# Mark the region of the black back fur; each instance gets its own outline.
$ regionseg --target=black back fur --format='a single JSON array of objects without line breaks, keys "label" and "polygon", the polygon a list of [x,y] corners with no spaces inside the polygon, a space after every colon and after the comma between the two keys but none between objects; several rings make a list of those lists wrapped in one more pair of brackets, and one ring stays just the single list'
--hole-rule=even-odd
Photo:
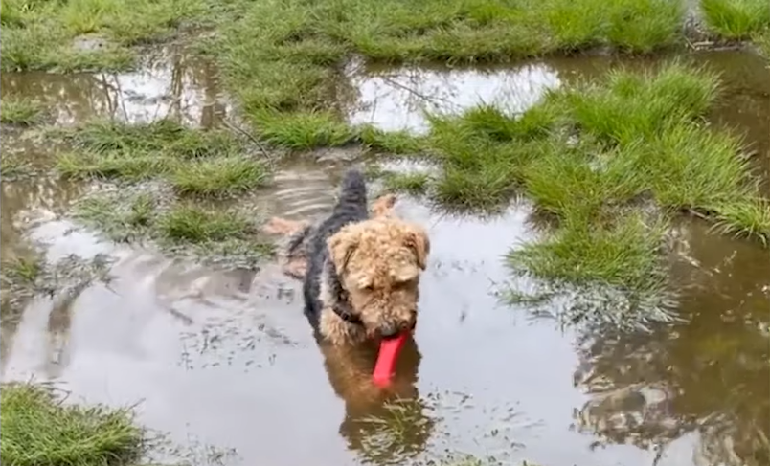
[{"label": "black back fur", "polygon": [[319,225],[310,231],[306,247],[307,267],[303,290],[305,299],[305,314],[312,327],[317,331],[322,308],[324,304],[320,298],[322,280],[328,280],[329,291],[334,295],[339,295],[342,290],[342,286],[333,263],[329,260],[327,242],[328,238],[349,224],[368,219],[367,190],[364,175],[359,169],[352,168],[345,174],[340,191],[339,198],[329,217]]}]

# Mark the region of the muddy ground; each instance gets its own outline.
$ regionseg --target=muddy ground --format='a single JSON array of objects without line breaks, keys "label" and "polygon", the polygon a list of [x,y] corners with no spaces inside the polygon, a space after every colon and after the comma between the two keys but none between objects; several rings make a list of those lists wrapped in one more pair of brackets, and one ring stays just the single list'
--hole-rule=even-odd
[{"label": "muddy ground", "polygon": [[[105,240],[75,224],[66,213],[90,185],[60,179],[54,172],[44,171],[2,182],[2,257],[42,251],[49,263],[74,255],[86,262],[102,254],[113,258],[108,281],[63,280],[51,296],[39,295],[2,324],[2,380],[57,381],[73,391],[77,399],[116,405],[136,404],[140,422],[180,445],[204,445],[194,463],[289,465],[393,464],[442,458],[447,451],[494,458],[505,464],[528,459],[549,466],[766,465],[770,448],[770,255],[756,243],[715,233],[697,217],[678,221],[672,234],[671,269],[681,294],[674,307],[678,321],[628,333],[603,324],[560,325],[544,308],[535,313],[525,305],[501,305],[498,293],[507,285],[527,290],[527,279],[512,279],[501,258],[511,246],[535,236],[526,201],[517,202],[499,216],[452,215],[417,197],[401,196],[398,213],[428,227],[433,253],[422,283],[421,319],[414,348],[408,350],[399,386],[401,401],[363,403],[338,397],[302,313],[298,282],[281,275],[278,265],[268,260],[257,269],[212,267]],[[339,88],[337,105],[352,123],[370,122],[384,129],[425,130],[421,109],[457,111],[483,101],[502,101],[524,110],[548,89],[622,65],[644,67],[651,59],[580,57],[539,60],[501,67],[474,68],[353,66]],[[99,116],[132,122],[171,118],[204,128],[233,117],[233,107],[216,79],[214,66],[168,46],[131,74],[2,74],[1,92],[42,100],[52,123],[65,126]],[[743,130],[764,183],[763,193],[770,194],[770,69],[759,55],[741,52],[708,52],[693,59],[723,74],[727,91],[710,121]],[[260,192],[259,205],[269,213],[298,219],[315,218],[330,209],[339,176],[362,149],[351,147],[295,156],[281,162],[272,185]],[[37,142],[37,129],[2,126],[3,151],[19,151],[42,166],[58,149]],[[431,168],[393,162],[393,170]]]}]

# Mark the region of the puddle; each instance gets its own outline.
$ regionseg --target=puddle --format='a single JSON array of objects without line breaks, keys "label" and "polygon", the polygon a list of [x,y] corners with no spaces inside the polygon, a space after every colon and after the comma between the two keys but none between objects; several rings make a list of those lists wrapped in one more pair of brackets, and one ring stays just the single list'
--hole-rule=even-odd
[{"label": "puddle", "polygon": [[[766,252],[749,243],[711,234],[707,225],[695,220],[678,222],[671,269],[682,293],[679,323],[623,335],[603,326],[561,329],[551,320],[531,318],[524,309],[500,306],[494,292],[509,278],[500,257],[514,244],[530,237],[527,208],[514,208],[492,219],[456,218],[436,212],[414,199],[404,197],[397,205],[398,214],[427,226],[431,239],[431,263],[422,280],[420,325],[400,369],[395,393],[406,400],[395,406],[354,396],[335,365],[326,364],[304,320],[299,282],[283,277],[274,263],[257,271],[216,269],[103,242],[49,213],[63,210],[83,189],[43,178],[27,182],[2,183],[2,254],[22,244],[41,244],[51,260],[75,253],[86,258],[105,253],[114,255],[113,282],[88,286],[71,306],[59,307],[47,298],[34,299],[17,325],[2,325],[2,380],[58,380],[87,401],[123,405],[144,401],[138,406],[140,421],[183,445],[191,440],[235,452],[225,464],[315,465],[396,464],[439,457],[447,450],[496,458],[507,465],[526,458],[546,466],[707,466],[768,464],[770,412],[770,262]],[[372,122],[389,129],[425,129],[419,110],[425,102],[442,111],[456,111],[479,101],[502,99],[514,112],[525,109],[547,88],[583,76],[595,76],[614,64],[610,58],[557,59],[506,70],[370,70],[369,78],[352,78],[361,93],[351,121]],[[28,78],[3,74],[2,91],[32,92],[51,104],[61,125],[97,114],[124,119],[147,119],[173,113],[196,125],[229,113],[217,86],[206,70],[183,60],[175,64],[160,62],[147,71],[106,81],[98,76]],[[719,121],[742,129],[759,150],[758,167],[770,162],[770,73],[756,57],[740,54],[708,54],[695,57],[724,73],[729,90],[714,117]],[[315,217],[327,211],[334,201],[333,189],[347,164],[338,160],[320,163],[292,160],[285,163],[261,201],[275,213],[295,218]],[[40,219],[24,230],[17,225],[24,219]],[[156,102],[158,95],[185,96]],[[387,429],[377,419],[390,419]]]},{"label": "puddle", "polygon": [[[380,65],[355,65],[351,71],[351,80],[359,95],[347,112],[350,123],[371,123],[385,130],[408,130],[415,133],[424,133],[428,128],[424,112],[457,114],[481,102],[495,103],[513,114],[526,110],[549,89],[584,78],[597,78],[613,67],[622,65],[632,69],[641,69],[662,60],[649,58],[621,59],[609,56],[592,56],[588,57],[560,57],[514,66],[492,66],[481,68],[450,67],[444,66],[391,68]],[[745,135],[754,156],[753,160],[764,181],[764,192],[770,196],[770,70],[765,59],[751,53],[706,52],[688,56],[696,65],[704,65],[721,75],[725,89],[723,97],[711,115],[712,120],[738,130]]]},{"label": "puddle", "polygon": [[1,94],[21,95],[39,100],[47,110],[50,118],[57,124],[66,125],[94,118],[111,118],[123,121],[147,121],[168,118],[203,127],[208,127],[231,113],[231,105],[222,98],[221,89],[215,77],[215,69],[207,62],[176,47],[168,46],[144,57],[145,64],[138,72],[123,74],[86,74],[64,75],[41,72],[21,73],[3,73],[0,79]]}]

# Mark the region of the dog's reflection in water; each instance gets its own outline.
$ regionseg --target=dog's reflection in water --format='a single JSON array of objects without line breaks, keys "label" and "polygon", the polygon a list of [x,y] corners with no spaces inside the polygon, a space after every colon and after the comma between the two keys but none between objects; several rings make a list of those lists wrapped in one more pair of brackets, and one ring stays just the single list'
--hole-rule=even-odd
[{"label": "dog's reflection in water", "polygon": [[337,346],[321,342],[320,346],[324,355],[329,381],[336,394],[345,401],[345,417],[340,427],[340,432],[346,439],[350,448],[363,458],[376,464],[395,464],[423,452],[435,424],[427,414],[425,404],[420,400],[417,386],[419,365],[421,357],[416,341],[410,337],[404,345],[397,360],[396,371],[392,384],[387,388],[379,388],[372,383],[372,376],[377,354],[377,345]]}]

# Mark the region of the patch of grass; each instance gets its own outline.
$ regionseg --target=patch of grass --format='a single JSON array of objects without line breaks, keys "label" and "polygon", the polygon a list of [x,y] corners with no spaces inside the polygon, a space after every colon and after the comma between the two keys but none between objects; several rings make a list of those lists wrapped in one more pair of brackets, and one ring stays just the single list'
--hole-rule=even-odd
[{"label": "patch of grass", "polygon": [[714,32],[727,39],[736,40],[748,39],[753,35],[770,29],[770,3],[764,0],[700,0],[700,4],[707,26]]},{"label": "patch of grass", "polygon": [[43,107],[39,102],[26,98],[10,96],[4,96],[0,102],[0,122],[8,124],[27,125],[32,125],[41,121],[44,111]]},{"label": "patch of grass", "polygon": [[730,234],[735,234],[741,236],[749,236],[758,237],[766,247],[770,245],[770,202],[764,199],[756,198],[748,201],[742,200],[733,203],[727,202],[714,207],[717,218],[717,226],[724,232]]},{"label": "patch of grass", "polygon": [[[144,44],[162,40],[175,32],[186,22],[190,22],[206,15],[204,4],[201,0],[162,0],[158,1],[142,0],[74,0],[66,2],[55,2],[35,0],[5,0],[3,4],[1,36],[3,61],[2,71],[42,70],[63,72],[80,71],[118,71],[131,67],[134,62],[134,54],[130,47],[137,44]],[[97,40],[102,42],[101,46],[80,48],[74,44],[83,34],[97,34],[86,40]]]},{"label": "patch of grass", "polygon": [[[295,148],[343,144],[351,140],[354,132],[325,110],[347,90],[340,86],[340,71],[350,56],[355,55],[377,60],[418,62],[426,60],[455,61],[509,60],[560,52],[573,52],[600,47],[631,53],[647,53],[681,43],[681,27],[684,17],[683,0],[556,0],[515,2],[496,0],[433,0],[409,3],[398,0],[324,0],[310,4],[302,0],[268,0],[239,4],[242,10],[219,29],[219,34],[200,47],[218,61],[225,85],[235,94],[246,114],[252,117],[259,133],[273,143]],[[396,153],[409,153],[419,148],[416,140],[405,135],[387,136],[368,129],[360,132],[360,141],[375,148]]]},{"label": "patch of grass", "polygon": [[63,176],[72,178],[83,179],[99,178],[104,179],[119,179],[134,182],[149,179],[168,172],[171,162],[169,158],[161,154],[136,153],[129,151],[98,152],[91,150],[87,150],[80,152],[67,152],[57,155],[56,168]]},{"label": "patch of grass", "polygon": [[164,119],[148,123],[134,123],[130,124],[114,121],[95,121],[86,123],[65,135],[78,147],[99,152],[123,151],[142,152],[158,152],[178,158],[194,158],[214,156],[238,150],[240,146],[230,133],[217,130],[196,130],[171,120]]},{"label": "patch of grass", "polygon": [[19,154],[13,153],[2,153],[0,156],[0,175],[5,180],[10,180],[23,175],[27,174],[32,171],[31,164],[23,160]]},{"label": "patch of grass", "polygon": [[358,129],[358,136],[360,141],[364,144],[373,149],[396,155],[413,154],[419,153],[423,148],[423,143],[422,138],[417,137],[405,131],[386,132],[378,129],[371,125],[366,125]]},{"label": "patch of grass", "polygon": [[355,134],[348,124],[341,122],[331,113],[325,112],[280,113],[269,111],[262,111],[255,115],[254,119],[260,138],[271,144],[283,146],[295,149],[308,149],[321,146],[341,146],[353,142],[355,138]]},{"label": "patch of grass", "polygon": [[247,209],[206,208],[187,202],[181,202],[168,198],[156,189],[148,187],[139,187],[128,192],[110,192],[98,193],[82,200],[75,206],[74,217],[87,226],[96,229],[110,239],[117,242],[151,242],[166,252],[192,254],[207,260],[245,261],[251,263],[273,254],[273,245],[260,236],[257,214]]},{"label": "patch of grass", "polygon": [[0,391],[2,410],[0,414],[4,434],[0,439],[0,453],[5,463],[19,466],[57,465],[92,466],[111,464],[116,461],[126,464],[137,459],[141,451],[144,440],[144,432],[134,424],[132,414],[127,410],[112,410],[101,406],[87,407],[64,405],[49,388],[31,385],[5,384]]},{"label": "patch of grass", "polygon": [[57,158],[57,169],[65,176],[77,178],[94,178],[113,179],[133,182],[166,177],[179,194],[228,195],[262,186],[268,178],[268,168],[248,155],[244,146],[229,133],[216,130],[203,131],[191,129],[172,121],[162,120],[151,123],[129,124],[113,122],[90,122],[72,131],[66,131],[64,136],[74,144],[76,150],[60,154]]},{"label": "patch of grass", "polygon": [[7,261],[3,261],[2,266],[2,272],[4,279],[19,283],[25,283],[30,284],[34,283],[42,271],[43,267],[42,259],[36,255],[32,257],[17,257]]},{"label": "patch of grass", "polygon": [[437,200],[461,208],[494,208],[507,203],[512,195],[520,194],[532,200],[537,213],[544,213],[553,227],[542,242],[530,242],[511,253],[509,264],[548,281],[583,286],[590,284],[623,289],[650,304],[649,296],[661,295],[665,285],[664,236],[668,224],[664,219],[669,213],[690,212],[705,216],[727,231],[768,241],[768,213],[766,202],[761,202],[738,138],[731,133],[702,123],[703,118],[718,95],[718,78],[710,72],[675,61],[643,74],[617,69],[600,80],[553,91],[523,115],[510,115],[484,104],[457,117],[431,117],[426,150],[441,167],[438,178],[430,183]]},{"label": "patch of grass", "polygon": [[416,195],[423,194],[426,192],[430,181],[429,175],[425,173],[415,172],[400,173],[396,172],[386,172],[381,175],[382,183],[387,191],[396,191],[405,192]]},{"label": "patch of grass", "polygon": [[251,231],[252,222],[239,214],[232,212],[209,211],[196,207],[183,205],[174,208],[158,218],[159,232],[169,239],[176,242],[183,242],[202,243],[210,241],[220,241],[244,236]]},{"label": "patch of grass", "polygon": [[181,194],[220,195],[229,195],[263,186],[267,178],[267,170],[265,166],[254,160],[236,157],[231,157],[180,163],[176,164],[170,176],[170,181],[173,187]]},{"label": "patch of grass", "polygon": [[602,141],[623,144],[631,143],[640,138],[652,138],[673,125],[703,117],[713,103],[719,82],[716,76],[703,69],[695,69],[675,60],[652,72],[637,74],[622,69],[609,72],[607,79],[600,83],[584,85],[558,94],[552,98],[566,101],[568,112],[577,127]]},{"label": "patch of grass", "polygon": [[662,222],[649,223],[641,214],[629,214],[617,217],[603,225],[599,225],[580,211],[568,215],[552,235],[543,242],[529,243],[509,254],[509,262],[514,268],[526,270],[535,276],[558,282],[578,284],[596,283],[620,287],[633,292],[649,292],[660,291],[665,285],[665,268],[660,253],[667,225]]}]

